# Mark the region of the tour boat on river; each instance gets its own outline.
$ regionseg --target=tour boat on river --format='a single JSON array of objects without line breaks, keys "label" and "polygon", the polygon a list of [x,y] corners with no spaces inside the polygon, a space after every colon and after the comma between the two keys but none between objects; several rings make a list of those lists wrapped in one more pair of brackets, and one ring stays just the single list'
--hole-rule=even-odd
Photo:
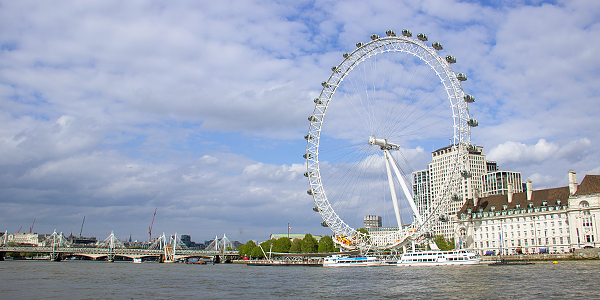
[{"label": "tour boat on river", "polygon": [[355,257],[351,256],[347,256],[333,255],[333,256],[325,258],[323,262],[323,267],[334,267],[357,266],[379,266],[383,263],[379,258],[372,256],[357,256]]},{"label": "tour boat on river", "polygon": [[480,263],[481,258],[472,252],[464,250],[454,250],[452,251],[434,251],[410,252],[403,254],[397,264],[397,266],[434,266],[457,265],[475,265]]}]

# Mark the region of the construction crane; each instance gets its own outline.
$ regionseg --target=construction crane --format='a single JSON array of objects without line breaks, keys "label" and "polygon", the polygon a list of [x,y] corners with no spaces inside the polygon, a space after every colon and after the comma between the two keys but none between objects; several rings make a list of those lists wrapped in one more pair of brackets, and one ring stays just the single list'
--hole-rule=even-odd
[{"label": "construction crane", "polygon": [[22,228],[22,225],[17,232],[17,233],[21,233],[20,232]]},{"label": "construction crane", "polygon": [[33,233],[32,232],[36,219],[34,219],[31,227],[30,228],[29,233]]},{"label": "construction crane", "polygon": [[151,243],[151,235],[153,224],[155,217],[157,209],[156,207],[155,210],[153,217],[152,222],[149,228],[149,243]]},{"label": "construction crane", "polygon": [[82,237],[82,232],[84,225],[85,220],[85,216],[84,215],[83,220],[80,232],[79,237]]}]

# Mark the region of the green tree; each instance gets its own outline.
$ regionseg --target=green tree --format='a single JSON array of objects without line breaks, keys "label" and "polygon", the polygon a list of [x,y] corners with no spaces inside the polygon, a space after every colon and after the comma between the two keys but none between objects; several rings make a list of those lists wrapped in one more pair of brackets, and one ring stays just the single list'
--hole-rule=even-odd
[{"label": "green tree", "polygon": [[304,238],[303,238],[301,247],[302,253],[313,253],[317,252],[318,246],[318,244],[315,238],[309,233],[307,233]]},{"label": "green tree", "polygon": [[292,253],[301,253],[302,251],[302,243],[303,243],[302,239],[297,239],[296,237],[291,243],[291,244],[289,252]]},{"label": "green tree", "polygon": [[253,258],[264,258],[264,256],[263,252],[260,247],[256,246],[251,250],[251,254]]},{"label": "green tree", "polygon": [[450,240],[445,239],[443,235],[436,235],[435,234],[434,241],[440,250],[444,251],[453,250],[455,246],[454,243],[454,238],[448,239]]},{"label": "green tree", "polygon": [[336,252],[336,250],[335,245],[332,238],[331,237],[326,235],[319,240],[318,247],[318,252],[321,253]]},{"label": "green tree", "polygon": [[252,251],[255,246],[256,248],[256,244],[253,242],[255,241],[250,240],[245,244],[240,246],[238,251],[238,255],[241,257],[245,257],[243,256],[246,255],[249,257],[252,255]]},{"label": "green tree", "polygon": [[288,253],[290,252],[291,242],[289,238],[285,237],[281,237],[274,242],[273,251],[273,252]]},{"label": "green tree", "polygon": [[[267,255],[268,256],[270,251],[272,250],[271,246],[272,244],[274,248],[274,244],[275,240],[267,240],[260,244],[262,247],[262,248]],[[262,254],[262,251],[261,252]]]},{"label": "green tree", "polygon": [[366,235],[369,235],[369,232],[364,228],[359,228],[355,231],[362,233]]}]

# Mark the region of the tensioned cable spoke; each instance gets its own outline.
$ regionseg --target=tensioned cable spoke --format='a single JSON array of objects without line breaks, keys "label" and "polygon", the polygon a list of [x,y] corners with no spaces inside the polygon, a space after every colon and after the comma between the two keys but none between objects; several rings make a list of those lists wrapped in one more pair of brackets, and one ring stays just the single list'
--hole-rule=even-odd
[{"label": "tensioned cable spoke", "polygon": [[[461,103],[455,104],[457,92],[450,91],[458,86],[446,83],[457,79],[447,73],[447,66],[440,64],[443,60],[430,48],[419,42],[402,42],[409,39],[402,36],[371,41],[367,45],[348,55],[328,81],[333,88],[325,87],[320,97],[326,101],[324,106],[318,103],[315,109],[317,121],[327,112],[326,122],[311,126],[310,134],[317,137],[317,143],[309,142],[309,152],[314,155],[308,159],[308,169],[319,177],[309,179],[312,187],[318,188],[319,194],[313,195],[321,212],[336,212],[324,217],[334,232],[354,239],[354,229],[348,226],[361,227],[364,216],[370,214],[384,216],[384,224],[397,223],[392,215],[392,199],[382,149],[387,146],[379,141],[370,146],[368,138],[384,139],[399,146],[400,150],[391,150],[396,175],[402,178],[393,178],[410,184],[415,167],[424,168],[411,159],[416,154],[419,161],[426,161],[424,151],[412,152],[420,147],[427,148],[443,142],[448,138],[461,139],[461,133],[454,128],[468,111],[459,109],[455,113],[454,107],[463,107]],[[402,217],[399,226],[411,219],[412,207],[408,209],[406,196],[398,198]],[[448,203],[437,198],[432,200],[431,212]],[[449,100],[451,108],[447,111],[443,105]],[[400,244],[405,237],[394,235]],[[432,219],[430,211],[422,216]],[[437,77],[441,81],[434,85]],[[383,243],[376,247],[386,247]],[[395,184],[394,189],[401,188]]]}]

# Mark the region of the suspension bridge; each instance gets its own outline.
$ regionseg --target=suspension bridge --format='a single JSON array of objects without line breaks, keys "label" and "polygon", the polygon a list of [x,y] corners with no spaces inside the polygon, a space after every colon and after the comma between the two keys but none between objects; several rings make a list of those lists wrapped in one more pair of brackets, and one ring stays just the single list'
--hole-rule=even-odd
[{"label": "suspension bridge", "polygon": [[124,257],[140,261],[144,258],[158,258],[158,262],[169,263],[190,259],[188,258],[210,258],[217,262],[225,261],[238,256],[238,251],[234,250],[227,250],[228,248],[233,249],[232,244],[224,234],[222,239],[217,238],[204,249],[200,250],[196,249],[190,249],[178,238],[176,234],[167,238],[164,233],[159,237],[153,241],[147,249],[142,249],[128,248],[119,240],[115,236],[113,232],[105,239],[96,245],[88,247],[74,247],[62,233],[55,232],[45,239],[41,246],[9,246],[6,241],[6,234],[0,243],[0,260],[4,260],[5,254],[9,252],[32,253],[47,253],[52,261],[60,261],[68,257],[88,257],[94,259],[105,258],[112,263],[116,257]]}]

